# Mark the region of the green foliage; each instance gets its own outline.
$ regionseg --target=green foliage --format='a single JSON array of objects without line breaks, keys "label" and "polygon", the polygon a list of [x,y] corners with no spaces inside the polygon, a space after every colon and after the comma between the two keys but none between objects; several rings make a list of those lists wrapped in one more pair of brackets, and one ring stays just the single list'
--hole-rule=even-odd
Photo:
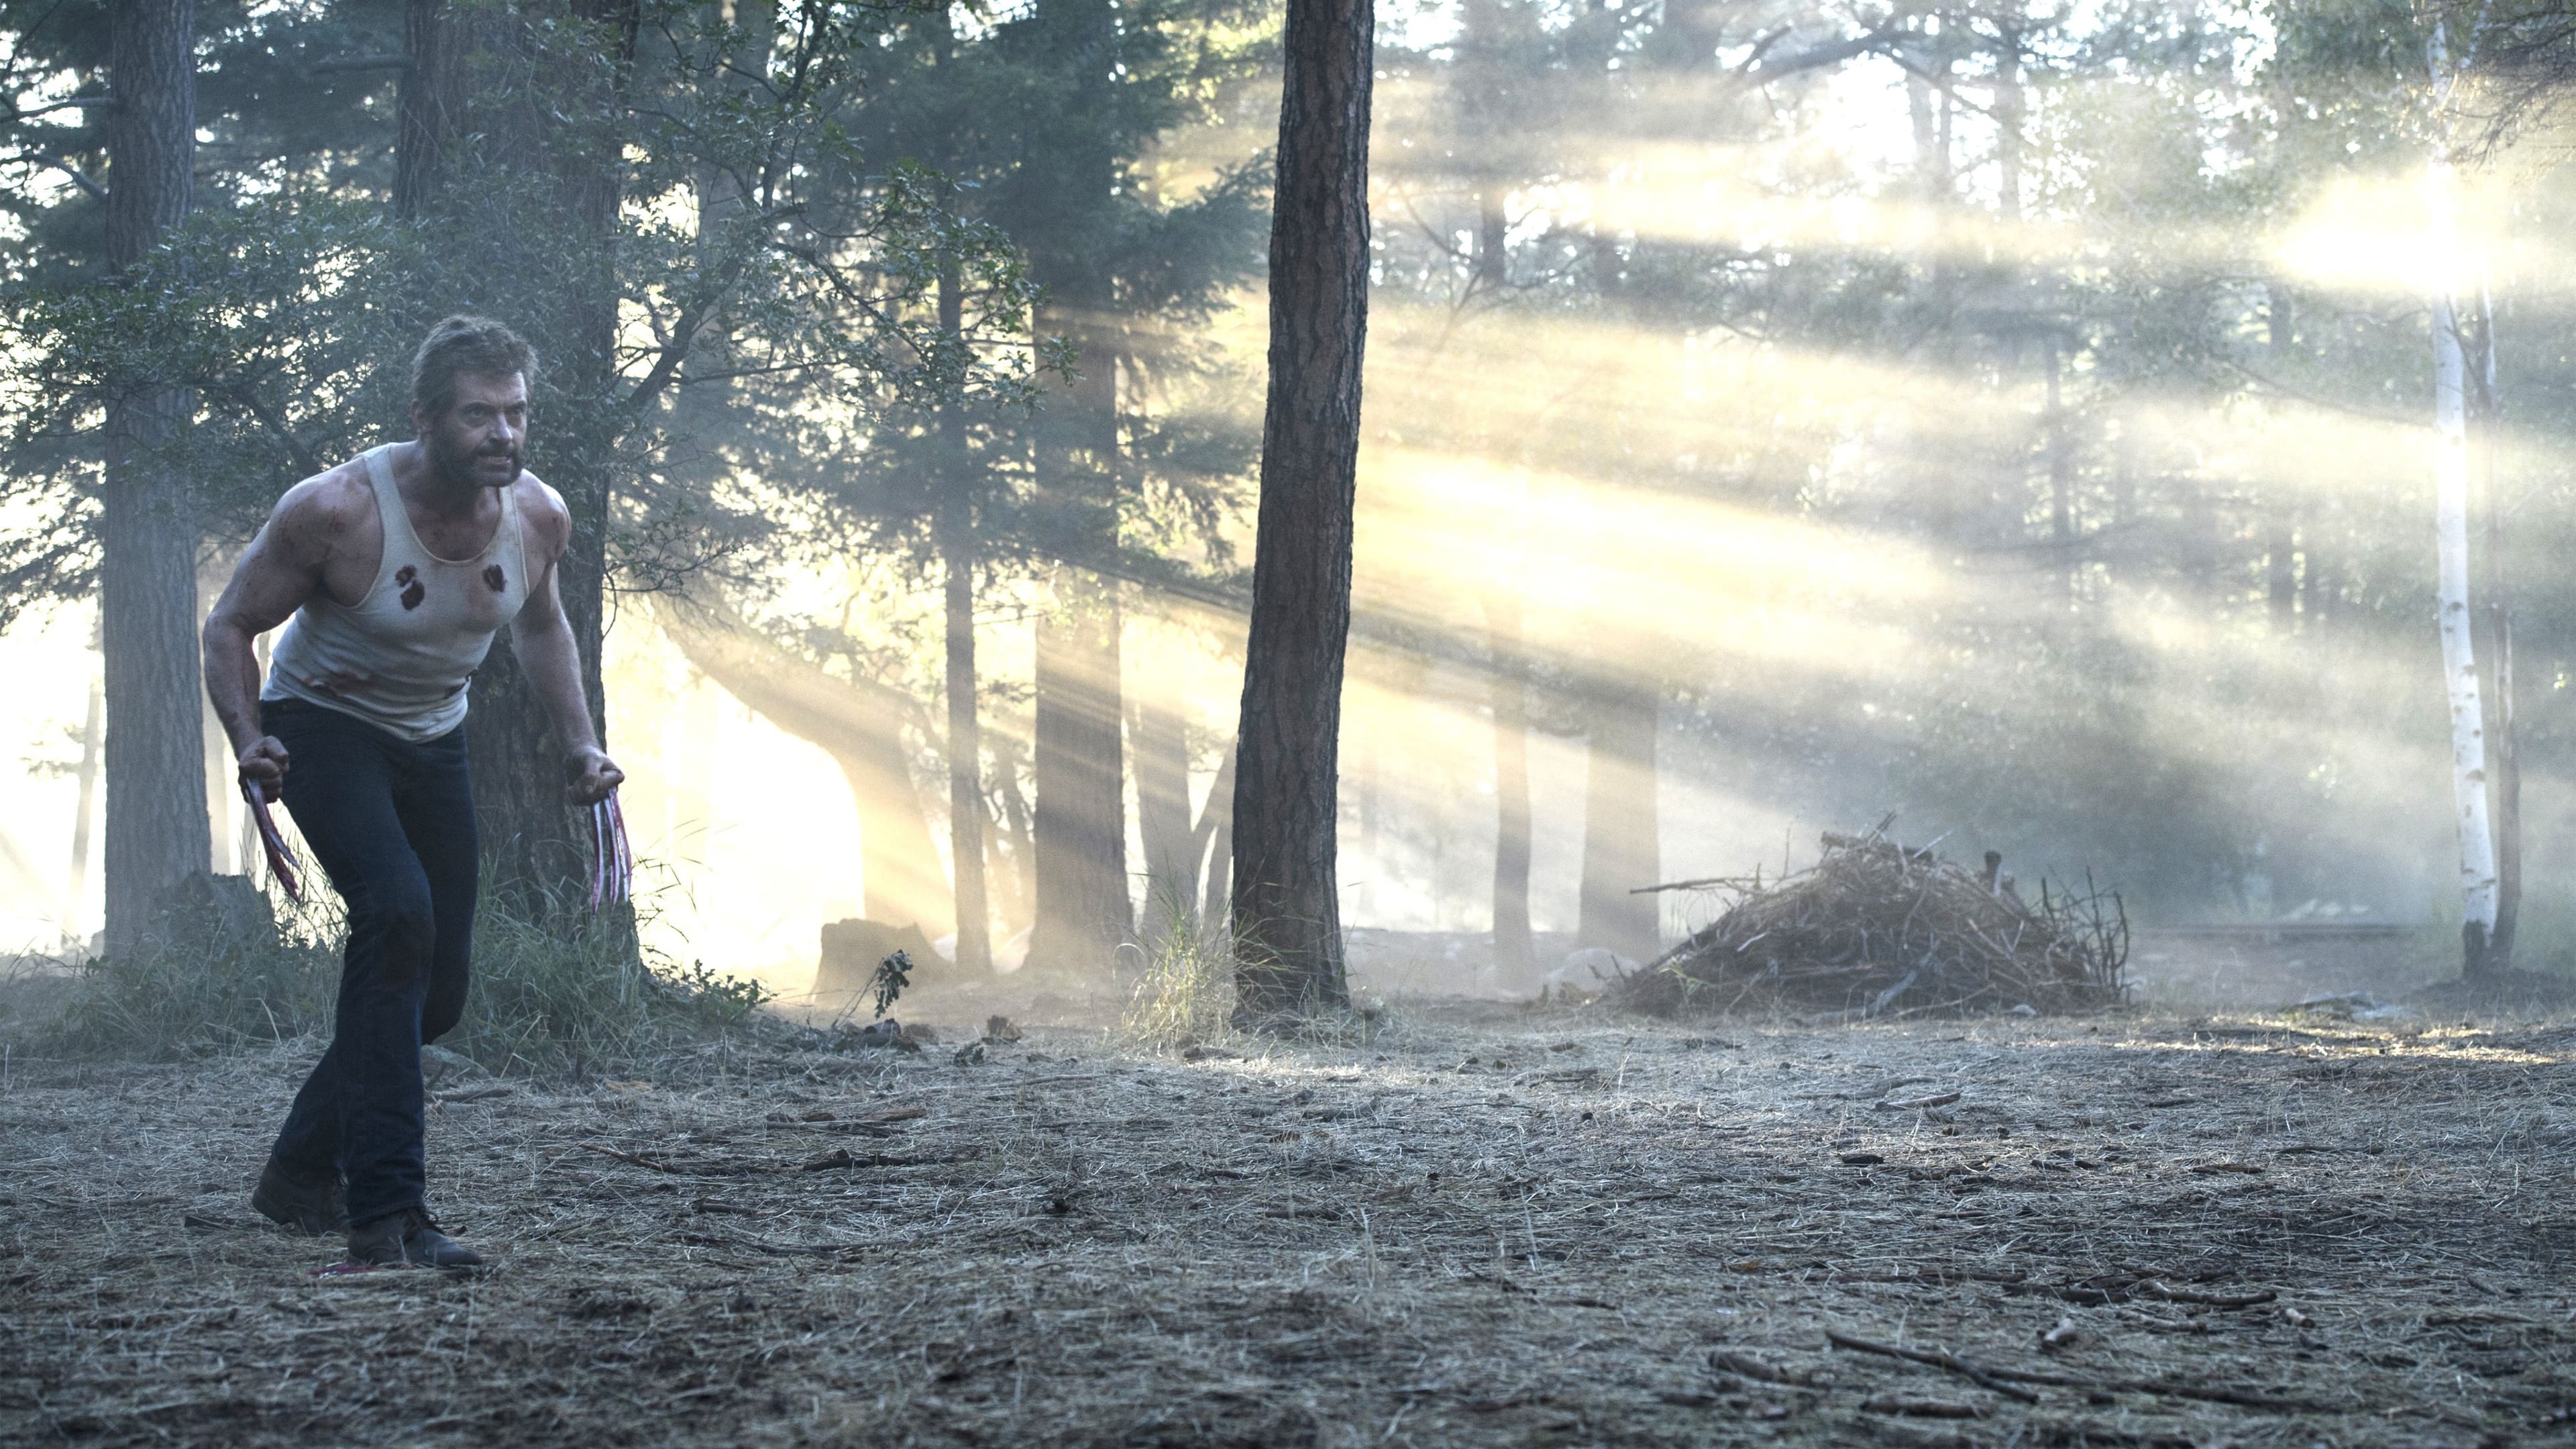
[{"label": "green foliage", "polygon": [[[811,401],[829,398],[852,455],[867,432],[848,423],[941,399],[998,409],[1024,401],[1039,356],[1026,335],[1034,287],[1006,237],[947,204],[948,187],[913,164],[880,164],[852,144],[854,110],[877,77],[877,13],[799,6],[772,32],[727,25],[707,6],[657,10],[652,40],[624,70],[594,27],[542,15],[547,6],[490,6],[510,43],[479,50],[468,88],[480,123],[442,163],[458,177],[420,217],[392,217],[381,172],[281,165],[221,206],[197,210],[143,266],[111,286],[79,268],[22,269],[0,295],[0,407],[10,423],[0,494],[26,504],[0,555],[0,618],[46,599],[81,597],[94,569],[97,429],[107,395],[138,383],[190,388],[201,410],[167,462],[201,485],[194,504],[212,537],[244,538],[283,487],[375,442],[406,435],[408,353],[436,317],[465,308],[499,314],[541,345],[531,467],[563,488],[582,527],[608,535],[607,568],[646,588],[667,583],[771,530],[775,516],[728,504],[710,485],[729,463],[690,439],[693,426],[722,431],[735,457],[786,456],[813,439]],[[927,292],[944,264],[966,292],[968,324],[954,337],[941,330]],[[389,109],[356,124],[378,151],[393,142]],[[587,353],[605,318],[611,355]],[[795,398],[774,411],[748,399]]]}]

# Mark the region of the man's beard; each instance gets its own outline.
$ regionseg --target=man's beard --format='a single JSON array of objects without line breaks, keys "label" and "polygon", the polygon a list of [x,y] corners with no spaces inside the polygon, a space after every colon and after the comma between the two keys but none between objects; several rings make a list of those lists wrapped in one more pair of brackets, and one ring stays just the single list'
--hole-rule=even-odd
[{"label": "man's beard", "polygon": [[[455,487],[506,487],[516,482],[524,468],[524,459],[520,449],[513,445],[503,445],[477,450],[470,450],[453,442],[442,434],[433,432],[429,438],[430,457],[434,470],[443,481]],[[486,481],[477,466],[483,459],[504,456],[511,462],[507,477],[496,482]]]}]

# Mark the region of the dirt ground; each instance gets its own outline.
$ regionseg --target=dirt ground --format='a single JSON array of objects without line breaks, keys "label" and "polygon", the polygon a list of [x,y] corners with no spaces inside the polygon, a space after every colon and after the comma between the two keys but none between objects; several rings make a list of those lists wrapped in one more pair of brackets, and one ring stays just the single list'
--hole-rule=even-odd
[{"label": "dirt ground", "polygon": [[[316,1041],[198,1065],[128,1066],[9,1061],[0,1075],[0,1444],[1710,1444],[2474,1444],[2576,1442],[2576,1027],[2115,1016],[1814,1029],[1759,1022],[1680,1024],[1460,1003],[1398,1009],[1365,1042],[1157,1055],[1120,1047],[1102,1030],[1043,1028],[961,1063],[969,1016],[920,1054],[714,1046],[641,1080],[441,1082],[430,1142],[436,1212],[497,1264],[473,1276],[402,1270],[317,1279],[337,1244],[274,1231],[248,1210],[245,1187]],[[1931,1364],[1833,1344],[1828,1335],[1920,1353]]]}]

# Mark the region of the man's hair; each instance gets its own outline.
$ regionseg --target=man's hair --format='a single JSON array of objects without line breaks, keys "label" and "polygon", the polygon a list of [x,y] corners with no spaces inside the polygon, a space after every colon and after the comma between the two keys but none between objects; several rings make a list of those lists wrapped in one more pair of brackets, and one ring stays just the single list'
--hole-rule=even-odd
[{"label": "man's hair", "polygon": [[416,351],[412,371],[412,402],[432,419],[442,415],[455,403],[456,377],[461,373],[498,378],[520,375],[533,385],[538,361],[533,347],[506,325],[485,317],[461,314],[446,318],[434,326]]}]

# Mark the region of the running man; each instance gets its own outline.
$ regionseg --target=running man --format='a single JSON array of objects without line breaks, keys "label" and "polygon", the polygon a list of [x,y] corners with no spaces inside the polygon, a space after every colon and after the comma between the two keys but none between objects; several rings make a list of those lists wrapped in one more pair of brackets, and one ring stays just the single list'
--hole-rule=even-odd
[{"label": "running man", "polygon": [[[298,1093],[252,1196],[253,1207],[277,1222],[314,1234],[346,1229],[350,1259],[363,1263],[469,1267],[482,1259],[439,1231],[426,1212],[422,1046],[453,1028],[463,1015],[477,887],[477,845],[464,728],[469,678],[504,625],[554,724],[565,758],[570,801],[584,806],[605,798],[623,778],[593,734],[574,638],[557,593],[555,570],[572,534],[561,496],[523,468],[532,348],[503,324],[461,315],[438,323],[414,355],[411,415],[418,439],[379,447],[288,490],[242,559],[203,629],[206,686],[248,786],[284,803],[348,909],[348,936],[332,1044]],[[283,622],[266,682],[259,675],[253,640]]]}]

